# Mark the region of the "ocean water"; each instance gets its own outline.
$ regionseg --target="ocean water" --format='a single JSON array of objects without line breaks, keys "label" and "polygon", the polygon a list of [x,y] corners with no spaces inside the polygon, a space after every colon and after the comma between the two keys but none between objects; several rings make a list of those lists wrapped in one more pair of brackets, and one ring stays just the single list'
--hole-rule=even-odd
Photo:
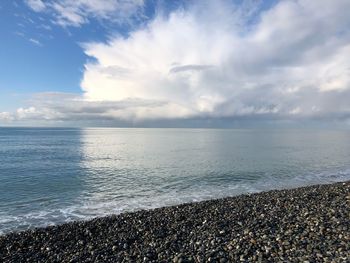
[{"label": "ocean water", "polygon": [[273,189],[288,188],[313,184],[350,180],[350,131],[274,130],[184,129],[104,129],[22,128],[0,128],[0,234],[37,227],[117,213],[158,207]]}]

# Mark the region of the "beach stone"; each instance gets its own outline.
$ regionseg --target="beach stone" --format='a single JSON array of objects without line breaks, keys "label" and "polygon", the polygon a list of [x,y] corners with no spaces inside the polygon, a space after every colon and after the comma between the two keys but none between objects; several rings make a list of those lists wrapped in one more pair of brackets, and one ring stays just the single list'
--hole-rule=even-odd
[{"label": "beach stone", "polygon": [[72,222],[61,225],[34,229],[0,236],[0,262],[161,262],[217,262],[221,263],[234,262],[349,262],[350,254],[350,203],[348,198],[350,194],[350,182],[345,182],[326,185],[318,185],[287,190],[272,191],[167,207],[109,216],[88,221]]}]

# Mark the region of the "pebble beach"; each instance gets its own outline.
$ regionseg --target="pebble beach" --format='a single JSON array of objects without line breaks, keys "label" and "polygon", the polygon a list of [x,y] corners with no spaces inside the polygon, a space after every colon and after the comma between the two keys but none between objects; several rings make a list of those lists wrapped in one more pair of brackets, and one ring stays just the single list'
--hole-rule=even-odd
[{"label": "pebble beach", "polygon": [[85,221],[72,222],[60,225],[34,229],[0,236],[0,262],[7,262],[206,262],[350,262],[350,181],[327,185],[318,185],[286,190],[278,190],[173,206],[116,215]]}]

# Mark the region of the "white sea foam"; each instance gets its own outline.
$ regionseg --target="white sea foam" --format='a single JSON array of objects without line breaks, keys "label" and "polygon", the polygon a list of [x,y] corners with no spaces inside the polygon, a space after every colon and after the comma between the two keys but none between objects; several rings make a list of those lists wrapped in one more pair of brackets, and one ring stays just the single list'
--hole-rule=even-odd
[{"label": "white sea foam", "polygon": [[350,180],[350,169],[333,172],[326,172],[296,176],[296,177],[278,180],[274,177],[268,177],[254,182],[250,181],[243,181],[239,183],[224,185],[213,187],[205,184],[200,186],[193,185],[183,192],[173,189],[162,194],[146,197],[127,198],[117,201],[101,202],[97,200],[92,201],[82,200],[77,204],[71,205],[64,208],[47,210],[19,215],[7,215],[0,212],[0,234],[5,234],[11,231],[17,231],[24,230],[36,227],[40,227],[78,220],[87,220],[96,217],[146,209],[152,209],[165,206],[175,205],[188,202],[193,202],[242,194],[247,193],[253,193],[276,189],[292,188],[316,184],[323,184],[346,181]]}]

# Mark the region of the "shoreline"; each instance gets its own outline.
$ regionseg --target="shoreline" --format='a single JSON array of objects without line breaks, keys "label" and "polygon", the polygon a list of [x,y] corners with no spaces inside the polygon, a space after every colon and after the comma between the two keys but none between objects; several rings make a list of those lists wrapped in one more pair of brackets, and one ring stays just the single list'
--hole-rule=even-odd
[{"label": "shoreline", "polygon": [[180,205],[125,213],[84,221],[76,221],[60,225],[6,234],[0,237],[0,259],[4,262],[296,262],[346,262],[350,257],[350,181],[332,184],[308,186],[300,188],[262,192]]}]

